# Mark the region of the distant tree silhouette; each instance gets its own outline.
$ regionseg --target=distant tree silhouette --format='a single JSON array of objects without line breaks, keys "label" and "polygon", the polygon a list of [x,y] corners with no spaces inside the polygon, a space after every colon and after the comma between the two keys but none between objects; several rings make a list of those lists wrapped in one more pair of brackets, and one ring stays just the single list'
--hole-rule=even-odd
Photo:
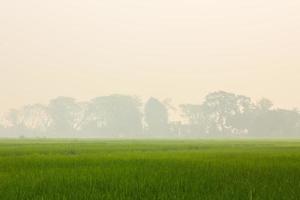
[{"label": "distant tree silhouette", "polygon": [[207,118],[205,118],[205,114],[202,105],[188,104],[182,104],[181,106],[180,104],[181,111],[182,109],[183,116],[187,121],[188,125],[182,125],[181,130],[181,134],[187,136],[196,136],[194,137],[200,136],[204,136],[208,134],[207,125]]},{"label": "distant tree silhouette", "polygon": [[270,111],[273,106],[273,104],[271,100],[264,98],[259,101],[258,102],[256,106],[257,108],[258,109],[264,112],[266,112]]},{"label": "distant tree silhouette", "polygon": [[270,106],[262,108],[259,104],[257,108],[253,114],[251,124],[249,127],[249,135],[257,137],[277,137],[296,136],[300,137],[300,130],[298,125],[300,121],[300,114],[296,111],[280,109],[273,109],[272,111]]},{"label": "distant tree silhouette", "polygon": [[250,112],[253,106],[250,98],[240,95],[236,95],[232,93],[229,93],[222,91],[218,92],[211,93],[206,96],[205,100],[202,106],[204,114],[206,119],[208,119],[207,128],[211,134],[219,135],[219,134],[223,135],[242,134],[245,132],[247,124],[245,122],[248,112]]},{"label": "distant tree silhouette", "polygon": [[113,95],[107,96],[100,97],[93,99],[88,109],[88,118],[93,119],[88,123],[88,127],[93,127],[99,130],[102,134],[110,136],[118,136],[116,137],[125,136],[136,136],[142,133],[142,116],[139,108],[141,104],[138,98],[133,97],[124,95]]},{"label": "distant tree silhouette", "polygon": [[[300,115],[298,110],[291,110],[274,108],[272,102],[267,99],[263,99],[255,103],[248,97],[222,91],[209,93],[201,104],[183,104],[179,106],[182,114],[182,118],[175,121],[170,120],[168,110],[175,110],[169,101],[161,102],[154,98],[150,98],[143,107],[141,102],[137,97],[122,95],[101,96],[87,102],[77,102],[75,99],[67,97],[59,97],[50,101],[48,106],[38,104],[25,106],[20,109],[14,109],[0,117],[0,136],[27,137],[128,137],[142,137],[144,132],[147,137],[156,137],[160,136],[165,137],[227,137],[241,136],[254,137],[300,137]],[[142,107],[143,109],[144,119],[142,113]]]},{"label": "distant tree silhouette", "polygon": [[145,116],[145,121],[147,125],[147,131],[150,135],[159,136],[167,136],[169,132],[168,127],[168,111],[165,105],[158,100],[154,98],[151,98],[146,102],[144,110]]},{"label": "distant tree silhouette", "polygon": [[21,125],[20,124],[18,114],[21,111],[19,111],[15,109],[11,109],[6,116],[6,118],[10,123],[10,127],[14,127],[15,129],[20,128]]},{"label": "distant tree silhouette", "polygon": [[9,123],[8,128],[10,133],[16,135],[22,135],[26,134],[32,136],[37,136],[35,137],[41,136],[47,134],[48,129],[51,125],[52,121],[51,117],[48,115],[48,111],[46,106],[39,104],[34,104],[36,105],[31,105],[25,106],[18,110],[14,109],[9,112],[6,116],[6,119]]},{"label": "distant tree silhouette", "polygon": [[58,98],[51,100],[48,107],[48,111],[53,121],[51,128],[51,131],[58,133],[56,134],[64,133],[62,134],[67,134],[71,136],[75,133],[76,129],[75,131],[74,125],[76,113],[79,112],[80,108],[76,102],[75,99],[67,97],[58,97]]}]

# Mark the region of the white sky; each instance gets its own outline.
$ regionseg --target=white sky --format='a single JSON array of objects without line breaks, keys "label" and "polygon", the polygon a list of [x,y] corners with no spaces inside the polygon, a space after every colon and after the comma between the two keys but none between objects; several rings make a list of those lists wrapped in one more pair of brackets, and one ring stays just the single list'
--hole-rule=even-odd
[{"label": "white sky", "polygon": [[223,90],[247,95],[257,99],[261,97],[268,97],[278,106],[290,108],[300,106],[300,0],[294,0],[206,0],[77,0],[0,0],[0,112],[19,106],[38,102],[45,103],[50,99],[60,95],[74,97],[80,100],[87,100],[96,96],[114,93],[135,94],[145,97],[154,96],[162,99],[170,97],[177,103],[199,103],[207,93],[216,90]]}]

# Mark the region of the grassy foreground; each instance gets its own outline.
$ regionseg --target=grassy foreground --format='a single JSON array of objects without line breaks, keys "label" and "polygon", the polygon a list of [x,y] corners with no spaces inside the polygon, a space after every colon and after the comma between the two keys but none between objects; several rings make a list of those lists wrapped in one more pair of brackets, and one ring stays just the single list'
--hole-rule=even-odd
[{"label": "grassy foreground", "polygon": [[222,200],[244,200],[258,199],[263,200],[300,199],[300,141],[212,141],[127,141],[85,140],[80,141],[62,140],[0,140],[0,199],[7,200],[46,200],[50,199],[83,200],[89,199],[118,200],[171,200],[184,199],[195,200],[199,199]]}]

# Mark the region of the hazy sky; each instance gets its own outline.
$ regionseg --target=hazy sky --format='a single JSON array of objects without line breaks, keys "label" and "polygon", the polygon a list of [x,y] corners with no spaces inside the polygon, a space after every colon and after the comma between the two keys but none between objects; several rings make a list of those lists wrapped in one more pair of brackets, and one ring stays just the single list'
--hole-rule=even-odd
[{"label": "hazy sky", "polygon": [[96,96],[114,93],[135,94],[145,97],[154,96],[161,98],[171,97],[176,103],[201,102],[203,96],[210,91],[221,90],[244,94],[255,98],[268,97],[278,106],[289,107],[300,107],[300,0],[294,0],[180,0],[39,0],[0,0],[0,112],[10,108],[37,102],[45,103],[51,98],[61,95],[74,97],[80,100],[87,100]]}]

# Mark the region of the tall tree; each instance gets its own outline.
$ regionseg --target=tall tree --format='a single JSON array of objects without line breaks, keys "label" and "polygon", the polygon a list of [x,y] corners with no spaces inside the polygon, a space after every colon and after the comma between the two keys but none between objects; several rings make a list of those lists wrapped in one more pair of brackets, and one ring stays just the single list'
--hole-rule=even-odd
[{"label": "tall tree", "polygon": [[89,121],[88,126],[93,127],[97,129],[104,134],[108,136],[136,136],[142,133],[142,116],[140,110],[140,102],[138,98],[124,95],[112,95],[110,96],[106,96],[100,97],[93,99],[88,109],[87,115],[89,119],[94,119]]},{"label": "tall tree", "polygon": [[169,132],[168,127],[168,111],[165,105],[158,100],[154,98],[151,98],[146,102],[144,111],[145,115],[145,121],[147,125],[147,132],[152,135],[159,136],[167,136]]},{"label": "tall tree", "polygon": [[76,102],[75,99],[67,97],[58,97],[58,98],[51,100],[49,104],[48,109],[49,113],[52,118],[53,121],[51,129],[56,133],[59,134],[72,134],[69,136],[72,136],[75,132],[74,124],[75,120],[76,113],[79,112],[80,108]]},{"label": "tall tree", "polygon": [[245,122],[247,114],[253,109],[253,104],[250,98],[240,95],[236,95],[232,93],[228,93],[223,91],[211,93],[207,95],[203,104],[203,109],[207,119],[209,119],[209,128],[211,133],[218,134],[226,135],[237,134],[242,134],[246,131],[247,125]]},{"label": "tall tree", "polygon": [[208,135],[207,124],[208,122],[206,117],[204,114],[203,106],[202,105],[190,104],[182,104],[184,105],[180,105],[180,107],[182,111],[184,119],[186,119],[188,124],[189,125],[182,125],[182,134],[186,136],[191,136],[195,137],[200,136],[204,136]]}]

